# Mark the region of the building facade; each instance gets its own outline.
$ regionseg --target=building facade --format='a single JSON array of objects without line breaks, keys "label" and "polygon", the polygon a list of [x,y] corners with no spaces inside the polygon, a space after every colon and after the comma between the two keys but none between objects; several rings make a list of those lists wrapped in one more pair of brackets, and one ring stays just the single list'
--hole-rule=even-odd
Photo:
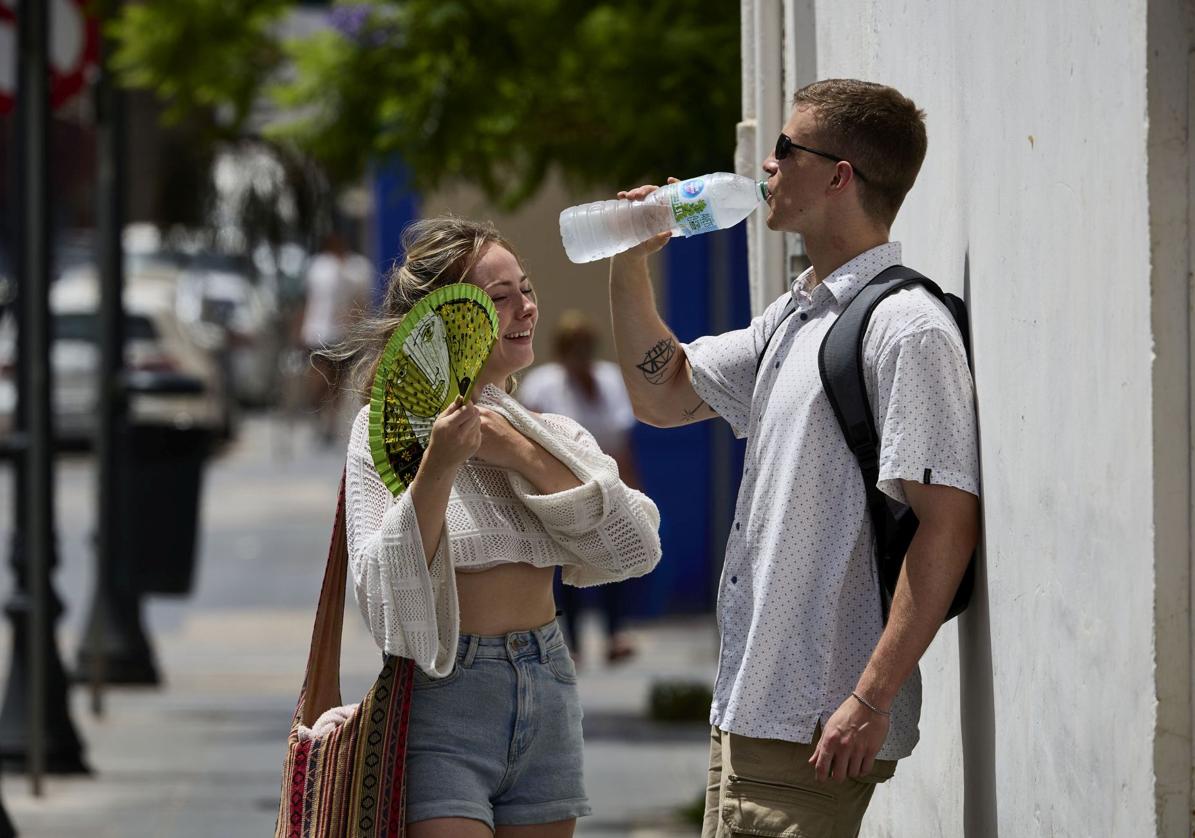
[{"label": "building facade", "polygon": [[[982,0],[967,3],[788,0],[744,0],[744,121],[740,126],[739,171],[756,172],[786,117],[793,90],[816,78],[857,77],[894,85],[927,111],[928,157],[892,234],[904,243],[905,260],[969,301],[981,440],[984,534],[976,604],[957,621],[945,625],[922,663],[926,693],[920,746],[874,799],[864,836],[1191,836],[1192,812],[1192,365],[1191,307],[1195,5],[1187,0],[1084,1]],[[775,297],[801,258],[799,243],[753,229],[750,242],[753,307]]]}]

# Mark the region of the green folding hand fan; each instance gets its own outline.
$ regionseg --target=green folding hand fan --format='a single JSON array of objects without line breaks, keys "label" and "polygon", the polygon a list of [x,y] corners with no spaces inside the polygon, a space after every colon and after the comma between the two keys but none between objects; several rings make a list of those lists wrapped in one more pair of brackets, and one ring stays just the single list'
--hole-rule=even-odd
[{"label": "green folding hand fan", "polygon": [[476,285],[460,282],[432,291],[404,316],[387,343],[379,363],[372,389],[369,418],[370,448],[379,475],[395,496],[400,495],[414,478],[435,420],[459,395],[467,399],[498,337],[499,320],[489,296]]}]

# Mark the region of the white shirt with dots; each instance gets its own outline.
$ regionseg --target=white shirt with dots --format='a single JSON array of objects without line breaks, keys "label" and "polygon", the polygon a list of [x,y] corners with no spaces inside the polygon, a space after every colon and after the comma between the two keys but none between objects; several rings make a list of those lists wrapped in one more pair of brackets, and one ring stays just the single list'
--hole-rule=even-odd
[{"label": "white shirt with dots", "polygon": [[[710,723],[735,734],[807,743],[853,690],[884,629],[872,534],[860,469],[844,439],[820,380],[817,357],[824,335],[854,296],[883,269],[902,262],[900,243],[890,242],[860,254],[809,291],[811,269],[745,329],[699,339],[685,346],[697,393],[748,442],[734,520],[728,540],[718,599],[721,646]],[[879,487],[895,503],[906,503],[900,480],[941,483],[978,495],[978,458],[973,386],[961,337],[949,311],[927,291],[917,286],[889,295],[874,311],[864,339],[865,383],[881,441]],[[910,754],[917,741],[921,696],[920,673],[915,669],[893,703],[890,732],[877,757],[897,760]],[[782,320],[789,302],[797,306],[794,315]]]}]

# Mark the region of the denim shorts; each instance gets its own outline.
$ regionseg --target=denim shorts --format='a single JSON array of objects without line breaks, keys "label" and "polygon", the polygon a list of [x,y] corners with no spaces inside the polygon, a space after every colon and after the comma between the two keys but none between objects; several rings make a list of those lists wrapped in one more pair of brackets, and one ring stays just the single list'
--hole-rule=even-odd
[{"label": "denim shorts", "polygon": [[407,761],[407,821],[413,822],[450,816],[481,820],[492,829],[497,825],[533,825],[577,818],[591,813],[582,778],[582,712],[576,684],[576,670],[555,621],[537,629],[498,636],[461,635],[454,670],[443,679],[432,679],[416,668],[413,692]]}]

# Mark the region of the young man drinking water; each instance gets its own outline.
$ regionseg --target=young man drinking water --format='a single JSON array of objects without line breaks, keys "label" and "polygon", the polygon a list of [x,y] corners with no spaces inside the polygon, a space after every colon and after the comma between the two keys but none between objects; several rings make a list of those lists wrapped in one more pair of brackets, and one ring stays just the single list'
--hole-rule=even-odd
[{"label": "young man drinking water", "polygon": [[[763,168],[768,176],[768,228],[802,235],[812,267],[746,328],[681,345],[656,313],[646,258],[667,243],[667,233],[613,258],[609,284],[618,359],[639,420],[667,428],[720,416],[749,443],[718,596],[721,650],[713,697],[709,785],[703,838],[751,835],[855,836],[875,785],[888,779],[917,743],[921,693],[917,664],[945,616],[977,541],[979,526],[977,442],[972,380],[960,331],[946,308],[921,285],[894,292],[876,307],[863,341],[865,383],[880,441],[879,488],[893,503],[910,506],[920,521],[884,623],[865,488],[819,377],[818,352],[827,331],[857,293],[884,269],[902,263],[901,244],[889,240],[890,227],[923,162],[926,146],[924,115],[913,102],[890,87],[853,80],[826,80],[798,90],[791,115]],[[618,196],[640,200],[656,188],[644,185]]]}]

